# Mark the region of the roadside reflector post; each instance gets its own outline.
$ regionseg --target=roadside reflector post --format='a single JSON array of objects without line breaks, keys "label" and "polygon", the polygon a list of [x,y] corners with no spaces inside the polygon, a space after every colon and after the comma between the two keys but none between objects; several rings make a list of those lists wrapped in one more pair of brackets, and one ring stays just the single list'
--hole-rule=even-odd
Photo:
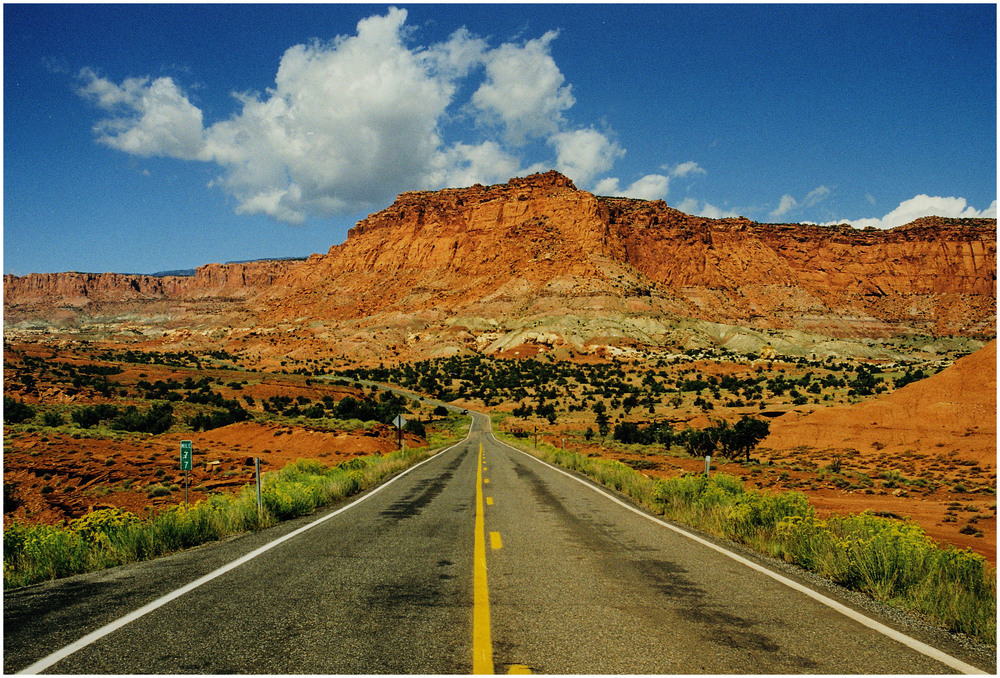
[{"label": "roadside reflector post", "polygon": [[538,425],[534,426],[534,448],[537,448],[537,426]]},{"label": "roadside reflector post", "polygon": [[706,455],[705,458],[705,474],[706,478],[708,478],[710,473],[710,469],[711,457],[710,455]]},{"label": "roadside reflector post", "polygon": [[404,442],[402,436],[402,428],[406,425],[407,421],[400,413],[393,421],[397,428],[398,440],[398,444],[400,449],[404,449]]},{"label": "roadside reflector post", "polygon": [[180,465],[185,474],[185,506],[189,503],[188,489],[189,485],[189,472],[192,468],[193,462],[193,448],[192,441],[183,439],[180,443]]},{"label": "roadside reflector post", "polygon": [[257,501],[258,515],[262,515],[262,497],[261,490],[260,467],[260,457],[254,457],[254,461],[256,482],[256,489]]}]

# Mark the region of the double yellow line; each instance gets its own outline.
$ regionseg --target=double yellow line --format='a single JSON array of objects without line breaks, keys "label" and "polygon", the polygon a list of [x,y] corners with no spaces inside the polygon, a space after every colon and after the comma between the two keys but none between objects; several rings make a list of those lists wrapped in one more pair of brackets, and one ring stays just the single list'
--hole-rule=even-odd
[{"label": "double yellow line", "polygon": [[494,674],[491,635],[489,601],[487,579],[483,487],[483,446],[480,442],[477,470],[474,563],[474,608],[473,631],[473,674]]}]

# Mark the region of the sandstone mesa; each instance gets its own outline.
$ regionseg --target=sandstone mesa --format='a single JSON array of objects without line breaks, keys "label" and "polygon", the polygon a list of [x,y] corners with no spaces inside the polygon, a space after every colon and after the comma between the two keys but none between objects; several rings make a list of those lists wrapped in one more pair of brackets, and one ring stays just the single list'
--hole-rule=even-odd
[{"label": "sandstone mesa", "polygon": [[[28,332],[41,321],[46,332],[80,332],[111,320],[171,348],[194,347],[209,341],[233,351],[261,356],[287,351],[315,352],[320,347],[346,355],[420,357],[470,351],[497,352],[521,343],[565,344],[585,350],[589,344],[670,346],[679,342],[676,328],[692,321],[759,331],[782,330],[838,338],[876,338],[912,334],[993,337],[996,330],[996,219],[924,218],[888,231],[789,224],[760,224],[742,218],[712,219],[688,215],[657,201],[601,197],[576,189],[568,178],[552,170],[499,185],[402,193],[391,206],[357,223],[344,243],[305,259],[204,265],[192,276],[62,273],[4,277],[5,333]],[[723,329],[716,343],[729,341]],[[747,347],[759,350],[762,339]]]}]

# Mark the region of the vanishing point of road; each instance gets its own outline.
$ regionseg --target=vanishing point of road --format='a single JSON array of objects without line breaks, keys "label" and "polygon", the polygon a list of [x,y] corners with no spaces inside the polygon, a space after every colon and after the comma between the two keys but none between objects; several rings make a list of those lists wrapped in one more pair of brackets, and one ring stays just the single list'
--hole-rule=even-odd
[{"label": "vanishing point of road", "polygon": [[821,593],[715,543],[649,516],[611,493],[493,439],[488,418],[476,413],[466,439],[363,495],[274,528],[141,563],[7,592],[4,597],[4,672],[115,674],[162,673],[460,674],[464,673],[655,674],[724,673],[933,674],[980,671],[957,658],[956,645],[944,653],[892,630],[888,622],[858,613],[828,590]]}]

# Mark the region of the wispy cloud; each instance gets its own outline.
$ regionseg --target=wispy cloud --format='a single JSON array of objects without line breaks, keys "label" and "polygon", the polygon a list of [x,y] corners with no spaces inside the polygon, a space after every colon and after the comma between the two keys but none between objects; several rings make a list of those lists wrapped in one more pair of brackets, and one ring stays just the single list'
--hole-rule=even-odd
[{"label": "wispy cloud", "polygon": [[777,208],[770,213],[771,218],[777,218],[785,215],[795,209],[799,205],[792,195],[784,194],[780,200]]},{"label": "wispy cloud", "polygon": [[812,207],[826,199],[831,194],[831,190],[825,186],[820,186],[809,192],[802,201],[802,205],[805,207]]},{"label": "wispy cloud", "polygon": [[809,208],[818,204],[831,195],[832,190],[825,186],[819,186],[808,193],[801,201],[797,201],[792,195],[786,194],[782,196],[777,207],[768,214],[772,218],[779,218],[787,214],[803,208]]},{"label": "wispy cloud", "polygon": [[700,167],[698,163],[692,161],[688,161],[674,166],[663,166],[663,169],[669,170],[670,176],[678,178],[706,174],[706,171]]}]

